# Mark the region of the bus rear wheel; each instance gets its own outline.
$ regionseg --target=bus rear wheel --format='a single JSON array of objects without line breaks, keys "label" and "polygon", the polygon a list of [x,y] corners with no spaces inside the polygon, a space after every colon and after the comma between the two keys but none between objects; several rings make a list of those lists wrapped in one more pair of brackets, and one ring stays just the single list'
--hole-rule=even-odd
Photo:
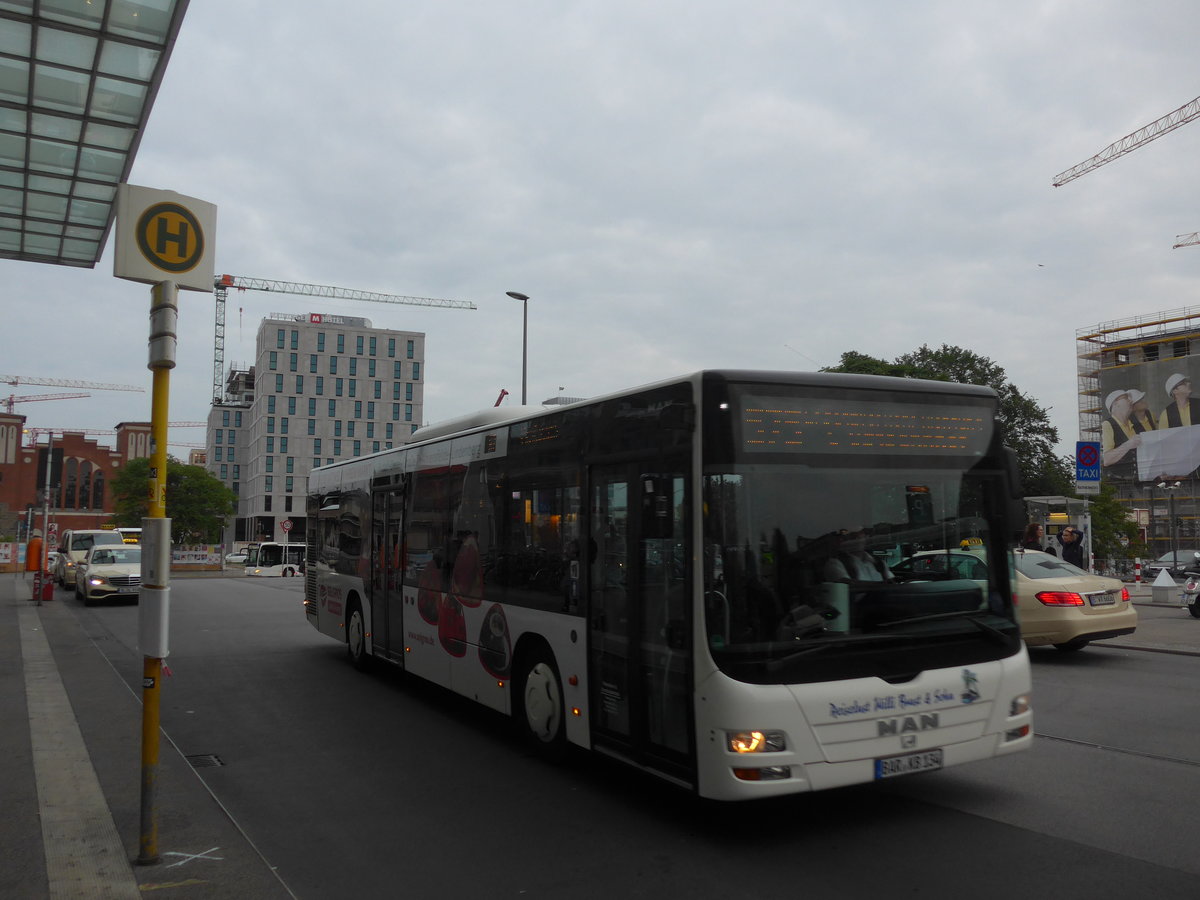
[{"label": "bus rear wheel", "polygon": [[566,745],[564,700],[560,677],[552,656],[547,650],[539,650],[527,657],[514,686],[517,692],[514,697],[513,714],[517,726],[529,746],[541,757],[555,761],[561,760],[565,755]]},{"label": "bus rear wheel", "polygon": [[365,622],[359,603],[355,602],[350,607],[346,621],[346,628],[347,650],[350,661],[358,670],[364,670],[368,667],[369,659],[365,644]]}]

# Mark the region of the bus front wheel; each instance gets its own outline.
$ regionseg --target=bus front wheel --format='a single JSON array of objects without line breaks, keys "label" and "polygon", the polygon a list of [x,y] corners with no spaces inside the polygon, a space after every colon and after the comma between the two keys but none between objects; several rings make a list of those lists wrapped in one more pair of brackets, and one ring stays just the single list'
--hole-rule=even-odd
[{"label": "bus front wheel", "polygon": [[527,657],[514,686],[516,691],[513,713],[516,723],[528,743],[538,755],[550,760],[562,760],[566,750],[565,717],[563,694],[560,677],[552,656],[547,650],[538,650]]},{"label": "bus front wheel", "polygon": [[350,607],[346,622],[346,628],[347,650],[350,661],[358,670],[366,670],[369,660],[365,645],[365,627],[364,618],[360,607],[356,601]]}]

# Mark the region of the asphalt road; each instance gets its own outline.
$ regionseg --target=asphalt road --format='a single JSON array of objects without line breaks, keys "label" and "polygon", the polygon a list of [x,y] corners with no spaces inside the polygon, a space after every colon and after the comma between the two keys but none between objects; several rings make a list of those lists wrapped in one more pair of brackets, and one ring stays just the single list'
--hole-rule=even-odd
[{"label": "asphalt road", "polygon": [[[701,801],[603,758],[577,753],[562,767],[529,758],[499,716],[394,672],[358,673],[346,661],[341,646],[311,629],[302,613],[300,580],[176,579],[172,589],[170,677],[162,690],[162,727],[181,754],[222,763],[197,770],[215,797],[297,897],[387,896],[596,898],[606,897],[850,896],[995,897],[1200,896],[1200,858],[1191,839],[1200,789],[1200,657],[1095,646],[1075,654],[1033,650],[1037,739],[1030,753],[909,779],[752,805],[718,805]],[[137,688],[136,606],[83,607],[71,609],[126,683]],[[1152,609],[1143,616],[1167,617],[1191,618],[1175,609]]]}]

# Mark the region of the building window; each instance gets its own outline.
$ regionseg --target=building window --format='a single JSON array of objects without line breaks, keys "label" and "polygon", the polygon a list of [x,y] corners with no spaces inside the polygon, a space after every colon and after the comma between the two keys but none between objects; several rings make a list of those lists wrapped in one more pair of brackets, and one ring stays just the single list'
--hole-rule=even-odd
[{"label": "building window", "polygon": [[285,476],[285,492],[290,493],[293,491],[294,481],[293,477],[289,476]]},{"label": "building window", "polygon": [[320,438],[316,438],[313,442],[313,453],[318,455],[322,452],[321,449],[322,440]]},{"label": "building window", "polygon": [[288,434],[289,419],[285,417],[280,419],[280,432],[283,434]]},{"label": "building window", "polygon": [[341,354],[345,352],[345,334],[337,334],[337,353]]},{"label": "building window", "polygon": [[235,449],[232,445],[227,448],[227,453],[226,460],[232,462],[235,458]]},{"label": "building window", "polygon": [[375,419],[375,402],[367,402],[367,419]]},{"label": "building window", "polygon": [[275,378],[275,393],[282,393],[284,389],[284,376],[281,374],[277,374]]},{"label": "building window", "polygon": [[323,395],[324,380],[322,376],[316,376],[315,395]]},{"label": "building window", "polygon": [[1159,358],[1159,344],[1150,344],[1143,347],[1143,354],[1145,362],[1157,361]]},{"label": "building window", "polygon": [[400,403],[392,403],[392,417],[393,421],[398,421],[400,418]]},{"label": "building window", "polygon": [[413,359],[415,351],[415,344],[413,340],[408,340],[407,345],[406,354],[408,359]]},{"label": "building window", "polygon": [[338,357],[334,356],[329,356],[329,374],[337,374],[337,367]]},{"label": "building window", "polygon": [[405,421],[412,421],[412,416],[413,408],[411,404],[406,404],[405,409]]},{"label": "building window", "polygon": [[280,453],[285,455],[288,451],[288,437],[280,437]]},{"label": "building window", "polygon": [[312,468],[320,467],[321,463],[321,459],[318,457],[312,460]]},{"label": "building window", "polygon": [[221,462],[223,457],[223,448],[219,446],[215,448],[214,458],[216,462]]},{"label": "building window", "polygon": [[274,395],[267,395],[267,413],[272,414],[276,412],[276,399]]},{"label": "building window", "polygon": [[304,375],[297,375],[295,379],[295,392],[298,396],[304,394]]},{"label": "building window", "polygon": [[[269,493],[273,491],[273,476],[265,476],[265,492]],[[270,502],[270,497],[266,498],[268,503]]]},{"label": "building window", "polygon": [[313,418],[309,418],[307,421],[307,433],[310,435],[315,435],[316,429],[316,420]]},{"label": "building window", "polygon": [[361,455],[361,442],[357,440],[353,441],[353,456],[357,457]]},{"label": "building window", "polygon": [[316,416],[316,404],[317,402],[315,397],[309,397],[308,400],[308,416]]},{"label": "building window", "polygon": [[[292,506],[293,498],[289,496],[285,498],[285,512],[291,513],[293,508]],[[289,486],[288,491],[292,490]]]},{"label": "building window", "polygon": [[372,443],[372,452],[375,453],[379,452],[380,448],[380,442],[376,441]]},{"label": "building window", "polygon": [[400,394],[401,382],[395,381],[393,384],[393,400],[400,400]]},{"label": "building window", "polygon": [[292,330],[290,336],[290,348],[295,351],[298,347],[298,330]]},{"label": "building window", "polygon": [[412,381],[420,381],[420,363],[415,361],[412,365]]},{"label": "building window", "polygon": [[333,451],[336,457],[341,455],[341,440],[335,438],[334,442],[334,447]]},{"label": "building window", "polygon": [[366,434],[367,438],[373,438],[375,430],[373,422],[368,422],[366,428]]},{"label": "building window", "polygon": [[387,357],[394,357],[396,349],[396,340],[393,338],[389,338],[388,342],[388,346]]},{"label": "building window", "polygon": [[222,443],[224,431],[218,428],[215,432],[215,443],[219,445]]},{"label": "building window", "polygon": [[287,409],[288,415],[296,415],[296,397],[291,396],[287,398]]},{"label": "building window", "polygon": [[407,383],[405,387],[405,400],[409,402],[413,401],[413,386],[411,383]]},{"label": "building window", "polygon": [[393,427],[392,423],[385,423],[385,439],[391,441],[394,436]]},{"label": "building window", "polygon": [[342,434],[342,420],[334,420],[334,435],[339,438]]},{"label": "building window", "polygon": [[314,374],[317,372],[318,360],[318,356],[315,354],[311,354],[310,359],[309,372]]},{"label": "building window", "polygon": [[235,444],[235,430],[227,430],[227,435],[226,444]]},{"label": "building window", "polygon": [[356,397],[356,389],[357,381],[354,379],[349,379],[349,397]]},{"label": "building window", "polygon": [[374,335],[369,338],[369,352],[370,356],[377,356],[377,339]]},{"label": "building window", "polygon": [[268,415],[267,420],[267,434],[273,434],[275,430],[275,418]]},{"label": "building window", "polygon": [[229,410],[224,410],[222,413],[222,427],[228,427],[230,423],[230,414]]},{"label": "building window", "polygon": [[360,334],[356,336],[356,355],[363,355],[364,349],[364,336]]},{"label": "building window", "polygon": [[362,414],[363,408],[362,401],[355,401],[354,408],[354,414],[355,418],[362,418]]},{"label": "building window", "polygon": [[377,400],[381,398],[381,389],[382,382],[378,380],[374,382],[374,396]]},{"label": "building window", "polygon": [[265,444],[265,452],[268,454],[274,453],[274,437],[267,437]]},{"label": "building window", "polygon": [[298,353],[291,353],[289,356],[289,371],[294,372],[298,371]]},{"label": "building window", "polygon": [[336,418],[336,401],[331,398],[328,402],[328,407],[327,418]]},{"label": "building window", "polygon": [[325,348],[325,341],[326,335],[322,332],[317,332],[317,348],[318,352],[324,352]]},{"label": "building window", "polygon": [[223,481],[228,479],[228,467],[224,464],[220,466],[220,477]]},{"label": "building window", "polygon": [[351,376],[357,376],[357,359],[351,358],[349,361],[349,370],[348,374]]},{"label": "building window", "polygon": [[242,412],[238,410],[235,414],[235,427],[241,428],[242,424]]},{"label": "building window", "polygon": [[[372,378],[376,377],[376,360],[371,358],[368,362],[368,377]],[[370,340],[374,341],[374,337]]]},{"label": "building window", "polygon": [[396,361],[393,368],[393,380],[399,381],[403,379],[402,368],[402,362]]},{"label": "building window", "polygon": [[232,477],[236,480],[240,478],[240,466],[235,464],[232,468]]},{"label": "building window", "polygon": [[274,467],[273,464],[274,456],[265,456],[265,471],[269,473],[273,472]]},{"label": "building window", "polygon": [[[272,502],[273,498],[270,496],[266,496],[264,499],[264,511],[268,512],[272,512]],[[268,486],[267,490],[272,489]],[[268,483],[272,480],[268,479]]]},{"label": "building window", "polygon": [[355,422],[353,420],[346,422],[346,435],[349,437],[353,437],[355,434]]},{"label": "building window", "polygon": [[282,349],[286,346],[285,345],[286,333],[284,329],[277,329],[277,348]]},{"label": "building window", "polygon": [[294,457],[289,456],[286,457],[285,470],[288,473],[294,473]]},{"label": "building window", "polygon": [[335,381],[335,395],[339,397],[343,395],[343,379],[338,377]]},{"label": "building window", "polygon": [[276,370],[278,362],[278,354],[274,351],[269,351],[268,368],[272,371]]}]

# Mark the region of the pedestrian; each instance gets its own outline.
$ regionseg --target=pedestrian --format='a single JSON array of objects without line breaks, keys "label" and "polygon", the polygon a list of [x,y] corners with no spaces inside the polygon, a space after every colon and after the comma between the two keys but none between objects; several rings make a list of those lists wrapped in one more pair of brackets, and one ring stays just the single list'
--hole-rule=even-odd
[{"label": "pedestrian", "polygon": [[1020,543],[1021,548],[1027,550],[1035,550],[1039,551],[1043,549],[1044,528],[1038,523],[1029,523],[1026,528]]},{"label": "pedestrian", "polygon": [[1086,569],[1082,542],[1083,534],[1072,526],[1067,526],[1060,533],[1058,537],[1062,547],[1061,556],[1064,561],[1072,564],[1081,569]]}]

